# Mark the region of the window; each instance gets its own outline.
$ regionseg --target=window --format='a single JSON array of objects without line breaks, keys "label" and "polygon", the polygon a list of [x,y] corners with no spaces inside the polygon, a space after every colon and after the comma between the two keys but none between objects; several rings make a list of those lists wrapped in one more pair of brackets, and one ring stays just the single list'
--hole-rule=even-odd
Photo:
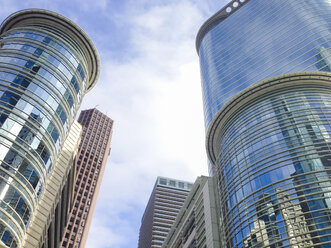
[{"label": "window", "polygon": [[163,185],[167,185],[167,180],[162,178],[160,178],[159,183]]},{"label": "window", "polygon": [[169,184],[170,186],[174,186],[175,188],[176,184],[176,181],[172,180],[170,180]]}]

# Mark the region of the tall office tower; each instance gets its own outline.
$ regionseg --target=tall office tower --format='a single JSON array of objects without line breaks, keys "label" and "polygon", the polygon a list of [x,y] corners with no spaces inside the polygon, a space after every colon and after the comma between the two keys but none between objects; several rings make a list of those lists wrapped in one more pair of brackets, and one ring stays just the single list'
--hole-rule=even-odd
[{"label": "tall office tower", "polygon": [[76,156],[81,135],[82,126],[75,120],[70,129],[69,134],[59,155],[58,159],[61,163],[58,162],[57,166],[55,166],[48,181],[44,189],[44,193],[39,202],[28,229],[23,243],[23,247],[27,247],[58,248],[62,239],[69,216],[71,210],[73,206],[73,202],[75,167]]},{"label": "tall office tower", "polygon": [[82,125],[83,129],[81,141],[79,147],[77,162],[77,169],[74,193],[74,203],[66,229],[65,234],[63,238],[62,247],[76,248],[81,247],[85,247],[85,245],[97,198],[108,157],[110,153],[110,149],[113,126],[113,120],[95,108],[83,111],[82,111],[79,117],[78,122]]},{"label": "tall office tower", "polygon": [[148,203],[143,216],[140,229],[138,248],[154,248],[161,247],[175,221],[178,214],[189,192],[192,187],[192,183],[182,181],[163,177],[158,177]]},{"label": "tall office tower", "polygon": [[217,205],[215,187],[212,177],[201,176],[196,179],[189,194],[186,199],[183,206],[178,214],[175,222],[168,234],[166,239],[163,244],[162,248],[194,247],[219,248],[221,247],[219,231],[219,225],[217,217]]},{"label": "tall office tower", "polygon": [[[207,131],[206,140],[207,152],[212,166],[210,170],[217,179],[220,201],[221,230],[226,247],[330,247],[331,243],[331,145],[331,75],[330,71],[331,23],[330,15],[331,3],[326,0],[236,0],[231,2],[208,20],[201,28],[197,37],[197,48],[200,59],[205,117]],[[293,223],[301,225],[298,231]]]},{"label": "tall office tower", "polygon": [[[54,179],[58,183],[63,181],[54,171],[70,162],[68,157],[64,160],[60,160],[60,154],[69,156],[68,149],[74,151],[75,144],[71,143],[64,145],[82,99],[86,92],[94,86],[99,72],[99,60],[95,47],[87,36],[78,26],[68,19],[54,12],[37,9],[29,9],[17,12],[9,16],[0,26],[0,184],[0,246],[13,247],[37,247],[40,241],[32,238],[23,244],[23,239],[27,237],[29,232],[30,237],[37,237],[39,232],[43,232],[43,227],[39,226],[38,217],[46,222],[46,215],[51,214],[54,204],[52,200],[56,198],[60,189],[50,183]],[[64,171],[63,176],[67,175]]]}]

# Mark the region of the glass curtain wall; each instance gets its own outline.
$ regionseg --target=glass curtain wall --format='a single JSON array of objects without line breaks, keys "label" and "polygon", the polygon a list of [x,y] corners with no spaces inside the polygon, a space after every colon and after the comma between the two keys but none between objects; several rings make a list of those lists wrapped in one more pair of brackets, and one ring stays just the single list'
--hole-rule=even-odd
[{"label": "glass curtain wall", "polygon": [[[88,77],[88,68],[86,57],[75,40],[55,25],[31,22],[26,25],[19,25],[6,31],[1,34],[0,61],[0,241],[8,247],[19,247],[42,192],[45,181],[55,163],[71,124],[75,116],[87,87]],[[46,13],[54,15],[51,11]],[[6,25],[7,20],[1,25]]]},{"label": "glass curtain wall", "polygon": [[[220,194],[222,233],[228,247],[331,247],[331,211],[330,200],[331,185],[330,128],[331,114],[330,110],[331,28],[331,2],[326,0],[234,0],[205,23],[199,31],[197,39],[197,47],[200,59],[204,110],[207,135],[207,149],[214,175],[217,179]],[[272,90],[267,88],[274,83]]]},{"label": "glass curtain wall", "polygon": [[[207,129],[216,114],[225,103],[242,90],[257,82],[285,73],[305,71],[315,71],[319,70],[330,71],[331,53],[331,15],[331,5],[329,0],[305,0],[301,1],[293,0],[237,0],[226,9],[231,10],[225,18],[210,18],[215,20],[200,29],[197,44],[200,61],[205,119]],[[233,7],[238,5],[237,9]]]},{"label": "glass curtain wall", "polygon": [[[217,167],[218,184],[220,191],[223,230],[225,234],[227,247],[329,247],[331,240],[331,113],[331,86],[330,75],[326,78],[330,86],[318,85],[315,81],[308,84],[303,79],[310,80],[309,76],[303,75],[296,83],[285,87],[275,87],[269,92],[258,95],[249,100],[244,97],[240,98],[240,106],[232,105],[235,109],[218,129],[222,130],[215,137],[217,144],[215,150],[218,156],[216,161]],[[281,80],[274,80],[279,84]]]}]

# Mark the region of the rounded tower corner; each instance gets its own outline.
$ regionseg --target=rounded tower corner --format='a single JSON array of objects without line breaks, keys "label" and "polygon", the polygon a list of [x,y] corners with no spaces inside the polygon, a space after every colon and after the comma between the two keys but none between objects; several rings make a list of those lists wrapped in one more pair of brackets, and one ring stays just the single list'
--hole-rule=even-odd
[{"label": "rounded tower corner", "polygon": [[1,35],[14,28],[26,26],[32,24],[34,25],[39,23],[40,24],[54,26],[67,34],[72,38],[79,44],[82,49],[87,60],[88,66],[89,80],[87,86],[87,91],[94,87],[96,83],[100,73],[100,58],[96,48],[94,44],[84,30],[68,18],[62,15],[55,12],[43,9],[35,8],[25,9],[16,12],[7,17],[0,25],[0,35]]}]

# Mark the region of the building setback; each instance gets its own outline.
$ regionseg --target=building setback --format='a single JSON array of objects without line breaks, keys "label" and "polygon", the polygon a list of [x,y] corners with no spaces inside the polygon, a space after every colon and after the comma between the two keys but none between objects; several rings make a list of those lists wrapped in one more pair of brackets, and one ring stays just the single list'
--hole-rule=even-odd
[{"label": "building setback", "polygon": [[201,176],[197,178],[179,213],[176,218],[176,221],[169,232],[166,239],[163,244],[162,248],[198,247],[215,248],[221,248],[219,226],[217,215],[217,205],[215,187],[212,177]]},{"label": "building setback", "polygon": [[[0,204],[0,246],[11,247],[39,247],[43,240],[54,213],[54,209],[59,199],[71,167],[76,145],[79,135],[79,127],[73,124],[82,100],[87,91],[95,85],[99,72],[99,57],[93,44],[86,34],[74,23],[69,19],[51,11],[36,9],[29,9],[16,12],[5,19],[0,28]],[[72,129],[72,137],[68,137]]]},{"label": "building setback", "polygon": [[143,216],[140,229],[138,248],[154,248],[161,247],[167,235],[175,221],[177,216],[192,186],[192,183],[162,177],[158,177],[148,203]]},{"label": "building setback", "polygon": [[331,52],[331,2],[326,0],[238,0],[232,1],[207,21],[201,28],[197,37],[197,47],[200,59],[205,120],[207,129],[206,146],[211,166],[210,170],[217,180],[220,202],[221,230],[225,247],[330,247],[331,241],[331,88],[330,58]]},{"label": "building setback", "polygon": [[62,247],[74,248],[85,247],[87,237],[99,191],[107,160],[110,153],[110,149],[113,126],[113,120],[95,108],[82,111],[79,117],[78,121],[83,127],[81,142],[80,143],[77,157],[76,178],[74,189],[74,202],[64,236],[62,243]]}]

